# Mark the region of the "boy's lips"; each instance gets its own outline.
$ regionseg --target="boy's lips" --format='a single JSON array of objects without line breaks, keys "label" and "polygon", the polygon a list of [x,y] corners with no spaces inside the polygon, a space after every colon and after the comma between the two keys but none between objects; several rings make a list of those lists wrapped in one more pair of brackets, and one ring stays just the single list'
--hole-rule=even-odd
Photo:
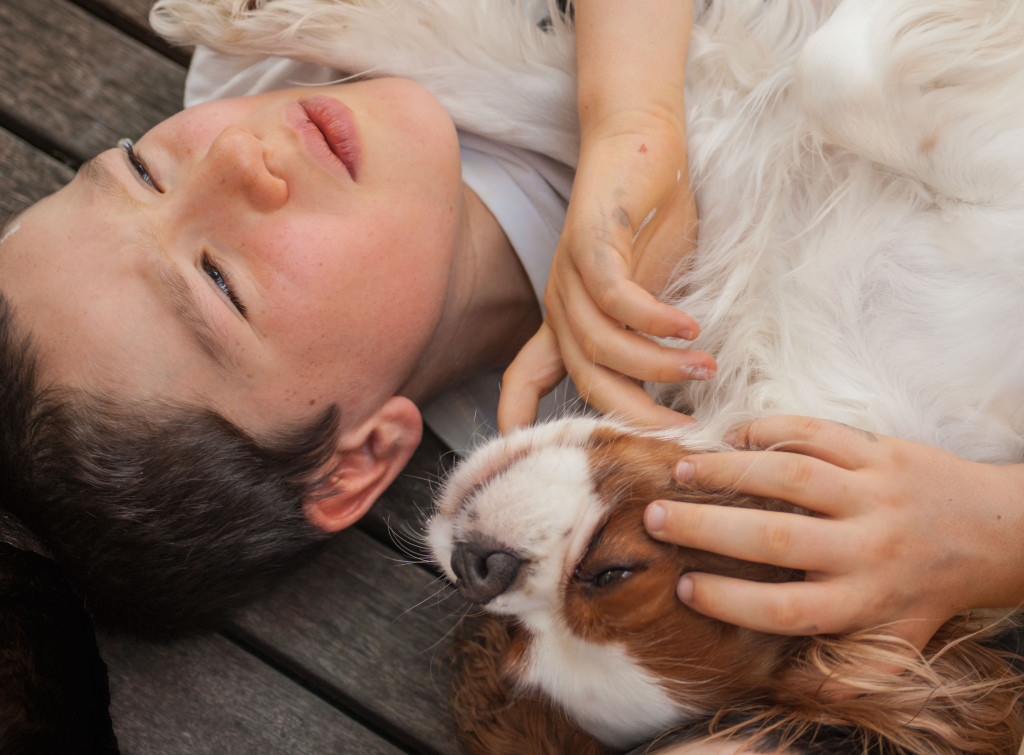
[{"label": "boy's lips", "polygon": [[359,136],[351,110],[341,102],[329,96],[317,96],[299,101],[289,114],[289,121],[299,132],[307,149],[315,159],[333,172],[343,171],[353,180],[358,180],[361,155]]}]

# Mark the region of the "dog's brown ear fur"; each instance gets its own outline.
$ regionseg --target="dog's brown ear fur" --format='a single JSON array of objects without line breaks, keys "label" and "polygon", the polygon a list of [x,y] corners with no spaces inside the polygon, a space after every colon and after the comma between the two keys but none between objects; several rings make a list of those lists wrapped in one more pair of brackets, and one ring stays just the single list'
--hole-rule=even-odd
[{"label": "dog's brown ear fur", "polygon": [[861,632],[847,637],[825,636],[810,637],[778,680],[778,686],[762,697],[775,701],[735,707],[729,712],[739,715],[740,726],[711,726],[717,735],[732,735],[754,748],[768,741],[785,746],[816,742],[820,727],[835,727],[848,733],[845,749],[834,751],[896,755],[1014,755],[1024,734],[1024,676],[1013,667],[1018,655],[992,646],[996,634],[1013,628],[1020,617],[960,615],[943,626],[918,657],[899,641],[879,632]]},{"label": "dog's brown ear fur", "polygon": [[466,618],[460,625],[452,650],[453,676],[452,711],[459,739],[466,752],[481,755],[519,755],[527,750],[533,755],[608,755],[612,752],[577,727],[558,709],[537,693],[515,691],[506,671],[520,651],[515,630],[505,619],[489,615]]}]

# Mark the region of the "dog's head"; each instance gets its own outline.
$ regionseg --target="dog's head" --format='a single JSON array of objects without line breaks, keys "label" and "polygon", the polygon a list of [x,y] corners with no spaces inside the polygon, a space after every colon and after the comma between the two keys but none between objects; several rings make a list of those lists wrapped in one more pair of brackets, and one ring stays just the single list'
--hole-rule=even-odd
[{"label": "dog's head", "polygon": [[[678,578],[687,571],[710,572],[759,581],[796,581],[802,574],[657,542],[647,535],[641,518],[649,501],[664,499],[792,511],[781,501],[693,490],[674,481],[670,470],[682,454],[715,449],[682,430],[678,435],[639,433],[608,420],[576,418],[519,431],[484,446],[450,475],[427,533],[434,558],[466,599],[507,622],[507,630],[468,652],[489,655],[487,665],[500,680],[485,693],[497,701],[484,724],[476,701],[464,706],[475,730],[502,728],[510,736],[525,736],[522,722],[559,713],[533,703],[545,699],[568,714],[578,727],[610,747],[621,748],[651,737],[673,725],[712,719],[723,710],[739,711],[757,721],[781,720],[788,737],[815,736],[823,724],[854,733],[869,751],[919,753],[1004,753],[1024,736],[1020,680],[1005,656],[985,645],[998,623],[984,630],[967,615],[948,621],[920,656],[906,659],[903,674],[885,670],[900,649],[876,631],[852,637],[791,638],[762,634],[727,625],[689,610],[674,595]],[[463,676],[463,687],[484,686],[473,672]],[[457,698],[484,697],[480,690],[458,690]],[[849,694],[829,694],[836,679]]]},{"label": "dog's head", "polygon": [[671,437],[635,433],[611,421],[576,418],[521,431],[488,444],[449,478],[428,531],[434,557],[465,598],[515,622],[517,631],[503,664],[519,688],[533,688],[552,698],[586,730],[610,746],[626,746],[671,725],[716,711],[743,695],[747,697],[777,670],[791,643],[784,638],[760,635],[715,621],[689,610],[675,596],[676,581],[685,571],[700,570],[764,581],[799,580],[801,574],[673,546],[650,538],[643,527],[643,510],[652,500],[667,499],[784,509],[782,502],[695,491],[673,481],[672,464],[690,450]]}]

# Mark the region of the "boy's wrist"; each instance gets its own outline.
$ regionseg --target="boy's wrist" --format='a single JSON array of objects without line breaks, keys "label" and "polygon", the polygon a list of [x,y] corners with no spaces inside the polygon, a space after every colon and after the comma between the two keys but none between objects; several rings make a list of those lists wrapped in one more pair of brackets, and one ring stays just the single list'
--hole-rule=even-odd
[{"label": "boy's wrist", "polygon": [[652,105],[677,111],[681,118],[685,66],[692,15],[692,3],[684,0],[579,0],[576,19],[578,78],[578,101],[581,124],[599,122],[616,112],[644,110]]}]

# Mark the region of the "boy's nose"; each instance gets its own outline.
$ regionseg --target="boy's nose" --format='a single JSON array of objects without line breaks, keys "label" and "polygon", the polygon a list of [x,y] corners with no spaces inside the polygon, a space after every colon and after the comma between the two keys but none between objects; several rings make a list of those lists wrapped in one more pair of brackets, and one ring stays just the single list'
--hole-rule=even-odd
[{"label": "boy's nose", "polygon": [[226,195],[241,195],[257,210],[267,212],[275,210],[284,205],[288,197],[288,187],[285,181],[272,173],[266,162],[264,145],[255,134],[240,126],[232,126],[225,129],[212,143],[205,159],[207,189],[215,193],[222,192]]}]

